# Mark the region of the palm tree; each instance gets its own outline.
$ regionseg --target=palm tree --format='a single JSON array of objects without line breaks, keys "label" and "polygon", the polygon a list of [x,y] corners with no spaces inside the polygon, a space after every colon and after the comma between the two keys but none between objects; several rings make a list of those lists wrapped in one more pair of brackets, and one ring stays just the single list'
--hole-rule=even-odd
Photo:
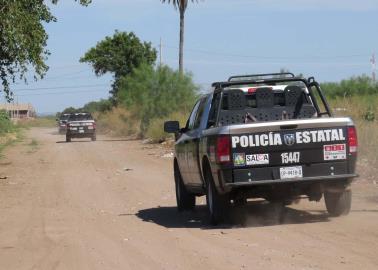
[{"label": "palm tree", "polygon": [[[180,15],[180,36],[179,55],[179,70],[182,75],[183,71],[183,58],[184,38],[184,23],[185,13],[189,0],[160,0],[162,1],[162,3],[168,2],[168,4],[172,3],[176,9],[178,8]],[[192,2],[198,2],[198,0],[190,0]]]}]

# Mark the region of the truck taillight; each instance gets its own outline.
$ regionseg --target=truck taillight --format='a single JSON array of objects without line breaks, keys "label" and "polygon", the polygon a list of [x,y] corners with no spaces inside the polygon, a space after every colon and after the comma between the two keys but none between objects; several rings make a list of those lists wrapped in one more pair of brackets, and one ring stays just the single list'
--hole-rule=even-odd
[{"label": "truck taillight", "polygon": [[356,153],[357,151],[358,144],[356,128],[354,127],[348,127],[348,136],[349,152],[352,153]]},{"label": "truck taillight", "polygon": [[94,129],[96,129],[96,123],[94,123],[92,124]]},{"label": "truck taillight", "polygon": [[228,136],[221,136],[217,138],[217,140],[216,157],[217,163],[227,163],[231,161],[230,152],[230,137]]}]

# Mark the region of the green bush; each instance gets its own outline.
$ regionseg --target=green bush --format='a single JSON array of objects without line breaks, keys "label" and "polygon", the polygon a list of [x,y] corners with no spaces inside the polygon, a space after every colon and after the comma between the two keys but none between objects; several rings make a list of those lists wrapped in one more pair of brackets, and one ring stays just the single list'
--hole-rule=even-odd
[{"label": "green bush", "polygon": [[375,119],[375,114],[374,110],[370,107],[366,109],[368,110],[363,114],[363,119],[367,121],[374,121]]},{"label": "green bush", "polygon": [[340,97],[360,96],[373,95],[378,95],[378,83],[374,81],[369,77],[365,75],[361,75],[363,76],[352,77],[348,79],[342,81],[338,83],[333,82],[327,83],[322,83],[321,86],[327,96],[331,98]]},{"label": "green bush", "polygon": [[188,112],[192,107],[197,96],[198,88],[193,82],[190,74],[181,74],[177,71],[173,71],[170,67],[162,66],[155,69],[148,65],[143,65],[138,68],[133,70],[132,74],[123,78],[120,82],[120,87],[117,98],[119,104],[132,112],[134,116],[141,120],[141,126],[140,128],[143,138],[153,119],[163,119],[173,112]]},{"label": "green bush", "polygon": [[8,114],[5,110],[0,110],[0,134],[3,134],[11,132],[14,130],[14,126],[10,119],[10,118]]}]

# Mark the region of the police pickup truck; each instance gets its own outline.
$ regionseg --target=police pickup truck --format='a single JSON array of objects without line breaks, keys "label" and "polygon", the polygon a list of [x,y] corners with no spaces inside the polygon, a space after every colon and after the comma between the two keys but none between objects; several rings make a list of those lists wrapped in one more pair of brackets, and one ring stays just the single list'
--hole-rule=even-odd
[{"label": "police pickup truck", "polygon": [[65,134],[66,132],[67,122],[70,116],[70,114],[68,113],[64,113],[66,114],[62,114],[59,119],[57,119],[58,130],[59,134]]},{"label": "police pickup truck", "polygon": [[72,137],[73,138],[91,138],[92,141],[96,141],[96,125],[95,121],[90,113],[71,113],[67,121],[66,134],[66,142],[71,142]]},{"label": "police pickup truck", "polygon": [[215,224],[222,221],[232,202],[236,206],[245,204],[249,198],[260,198],[282,205],[288,205],[299,198],[307,198],[311,201],[320,201],[324,195],[326,209],[331,216],[338,216],[348,214],[351,207],[351,182],[356,176],[355,169],[357,154],[357,138],[356,129],[351,119],[344,117],[334,117],[319,85],[313,77],[307,79],[296,77],[291,73],[232,76],[228,81],[214,83],[212,93],[202,96],[195,105],[184,128],[180,128],[178,121],[169,121],[164,124],[164,131],[175,134],[176,141],[175,146],[174,173],[178,211],[189,210],[195,208],[195,197],[206,195],[207,206],[211,223]]}]

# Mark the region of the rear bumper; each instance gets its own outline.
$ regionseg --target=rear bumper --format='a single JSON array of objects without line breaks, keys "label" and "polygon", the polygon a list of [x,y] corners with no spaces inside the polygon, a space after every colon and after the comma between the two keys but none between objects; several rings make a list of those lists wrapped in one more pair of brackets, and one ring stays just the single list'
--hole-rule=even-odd
[{"label": "rear bumper", "polygon": [[239,188],[251,186],[257,186],[270,185],[295,183],[302,184],[309,184],[317,182],[325,183],[326,181],[333,182],[340,180],[345,180],[352,181],[352,179],[358,176],[354,170],[354,162],[347,161],[323,162],[322,163],[306,164],[296,165],[302,167],[302,176],[295,178],[287,178],[281,179],[280,168],[289,166],[254,167],[238,168],[222,169],[218,169],[216,175],[219,182],[219,191],[223,192],[227,192],[235,188]]},{"label": "rear bumper", "polygon": [[343,175],[338,175],[307,177],[291,179],[284,179],[264,180],[245,182],[225,183],[225,187],[230,188],[248,186],[268,185],[275,184],[295,183],[314,182],[319,182],[336,180],[340,180],[351,179],[359,176],[356,174],[341,174]]},{"label": "rear bumper", "polygon": [[67,131],[67,136],[70,136],[72,138],[82,138],[93,137],[91,136],[95,135],[95,130],[85,130],[85,132],[84,133],[80,133],[77,131]]}]

